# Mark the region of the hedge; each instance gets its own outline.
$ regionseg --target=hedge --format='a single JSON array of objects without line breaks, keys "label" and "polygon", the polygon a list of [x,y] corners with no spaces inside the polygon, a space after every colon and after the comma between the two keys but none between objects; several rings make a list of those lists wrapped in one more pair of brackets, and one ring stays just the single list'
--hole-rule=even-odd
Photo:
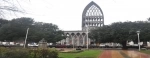
[{"label": "hedge", "polygon": [[58,58],[58,52],[56,50],[48,49],[26,49],[20,48],[22,49],[14,48],[0,48],[0,58]]}]

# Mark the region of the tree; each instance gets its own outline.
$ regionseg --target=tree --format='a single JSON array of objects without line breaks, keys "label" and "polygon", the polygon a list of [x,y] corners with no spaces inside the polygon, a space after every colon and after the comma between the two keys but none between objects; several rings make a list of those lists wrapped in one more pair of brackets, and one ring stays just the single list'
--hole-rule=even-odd
[{"label": "tree", "polygon": [[102,28],[99,28],[95,30],[91,30],[91,33],[89,33],[89,37],[92,39],[95,39],[96,43],[110,42],[111,42],[112,34],[110,33],[111,31],[110,27],[106,25]]},{"label": "tree", "polygon": [[138,30],[142,31],[140,33],[140,40],[142,41],[146,41],[150,40],[149,37],[150,39],[149,33],[150,35],[150,29],[149,31],[150,27],[150,23],[149,23],[146,21],[139,21],[133,22],[127,21],[129,22],[117,22],[107,26],[101,27],[95,30],[91,31],[91,34],[94,34],[89,36],[92,37],[94,39],[99,39],[101,43],[102,42],[114,42],[121,43],[123,46],[123,48],[126,48],[126,41],[131,40],[135,41],[136,43],[137,41],[137,35],[136,31]]},{"label": "tree", "polygon": [[3,25],[8,23],[9,21],[5,19],[0,18],[0,27]]},{"label": "tree", "polygon": [[31,27],[34,22],[33,19],[29,18],[21,17],[23,18],[12,19],[9,23],[2,25],[1,29],[0,30],[0,37],[1,35],[0,39],[3,41],[6,40],[10,41],[19,40],[23,40],[25,36],[26,32],[26,29],[30,27]]},{"label": "tree", "polygon": [[45,38],[45,40],[48,40],[46,41],[54,43],[62,39],[62,37],[63,31],[59,30],[57,26],[53,24],[49,23],[37,22],[35,22],[34,27],[30,30],[34,30],[31,35],[31,31],[29,34],[30,36],[28,37],[32,39],[29,39],[29,41],[33,41],[37,42],[41,40],[43,38]]},{"label": "tree", "polygon": [[150,21],[150,17],[146,20],[148,20],[149,23]]},{"label": "tree", "polygon": [[[44,38],[49,42],[55,43],[56,42],[62,39],[63,39],[62,33],[63,34],[64,34],[63,31],[59,30],[59,27],[58,29],[57,25],[50,23],[36,22],[31,18],[21,17],[23,18],[19,18],[13,19],[7,23],[2,25],[0,29],[0,41],[6,41],[4,40],[9,41],[24,41],[26,34],[27,28],[29,28],[28,38],[27,41],[30,42],[38,42],[43,38]],[[4,19],[3,21],[5,21]]]}]

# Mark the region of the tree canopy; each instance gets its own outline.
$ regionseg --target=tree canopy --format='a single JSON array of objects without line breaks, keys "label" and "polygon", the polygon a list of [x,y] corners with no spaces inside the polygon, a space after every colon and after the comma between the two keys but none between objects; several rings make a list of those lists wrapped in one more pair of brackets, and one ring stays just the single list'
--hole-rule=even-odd
[{"label": "tree canopy", "polygon": [[113,42],[119,43],[124,44],[122,43],[126,44],[126,41],[130,41],[131,40],[135,42],[137,42],[137,33],[136,33],[139,29],[140,33],[140,41],[150,41],[150,35],[149,37],[150,33],[150,23],[146,21],[139,21],[133,22],[127,21],[129,22],[117,22],[113,23],[110,25],[106,25],[97,29],[91,31],[89,36],[91,39],[95,39],[97,43]]},{"label": "tree canopy", "polygon": [[26,35],[27,29],[28,27],[29,29],[28,38],[28,42],[37,42],[41,40],[43,38],[47,40],[48,42],[52,42],[54,43],[62,39],[62,37],[63,31],[59,30],[58,26],[54,24],[50,23],[39,22],[35,22],[32,18],[21,17],[23,18],[19,18],[13,19],[9,21],[4,19],[0,19],[0,41],[13,41],[24,40]]}]

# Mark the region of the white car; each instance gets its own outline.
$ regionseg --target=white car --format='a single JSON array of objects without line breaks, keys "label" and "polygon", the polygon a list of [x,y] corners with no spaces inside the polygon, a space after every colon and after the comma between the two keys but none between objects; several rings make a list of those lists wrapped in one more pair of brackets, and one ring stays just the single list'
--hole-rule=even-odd
[{"label": "white car", "polygon": [[138,46],[138,44],[134,44],[131,46]]},{"label": "white car", "polygon": [[33,47],[34,46],[38,46],[38,44],[28,44],[28,46]]},{"label": "white car", "polygon": [[98,46],[102,47],[105,47],[105,44],[101,44]]}]

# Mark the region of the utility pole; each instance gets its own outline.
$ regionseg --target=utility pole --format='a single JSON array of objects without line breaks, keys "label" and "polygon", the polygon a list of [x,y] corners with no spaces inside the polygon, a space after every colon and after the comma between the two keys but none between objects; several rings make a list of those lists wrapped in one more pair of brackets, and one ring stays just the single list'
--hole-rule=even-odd
[{"label": "utility pole", "polygon": [[140,31],[137,31],[138,39],[139,50],[140,52],[140,41],[139,37]]},{"label": "utility pole", "polygon": [[27,28],[26,37],[24,43],[25,41],[24,45],[24,49],[26,46],[26,42],[29,29],[30,28]]}]

